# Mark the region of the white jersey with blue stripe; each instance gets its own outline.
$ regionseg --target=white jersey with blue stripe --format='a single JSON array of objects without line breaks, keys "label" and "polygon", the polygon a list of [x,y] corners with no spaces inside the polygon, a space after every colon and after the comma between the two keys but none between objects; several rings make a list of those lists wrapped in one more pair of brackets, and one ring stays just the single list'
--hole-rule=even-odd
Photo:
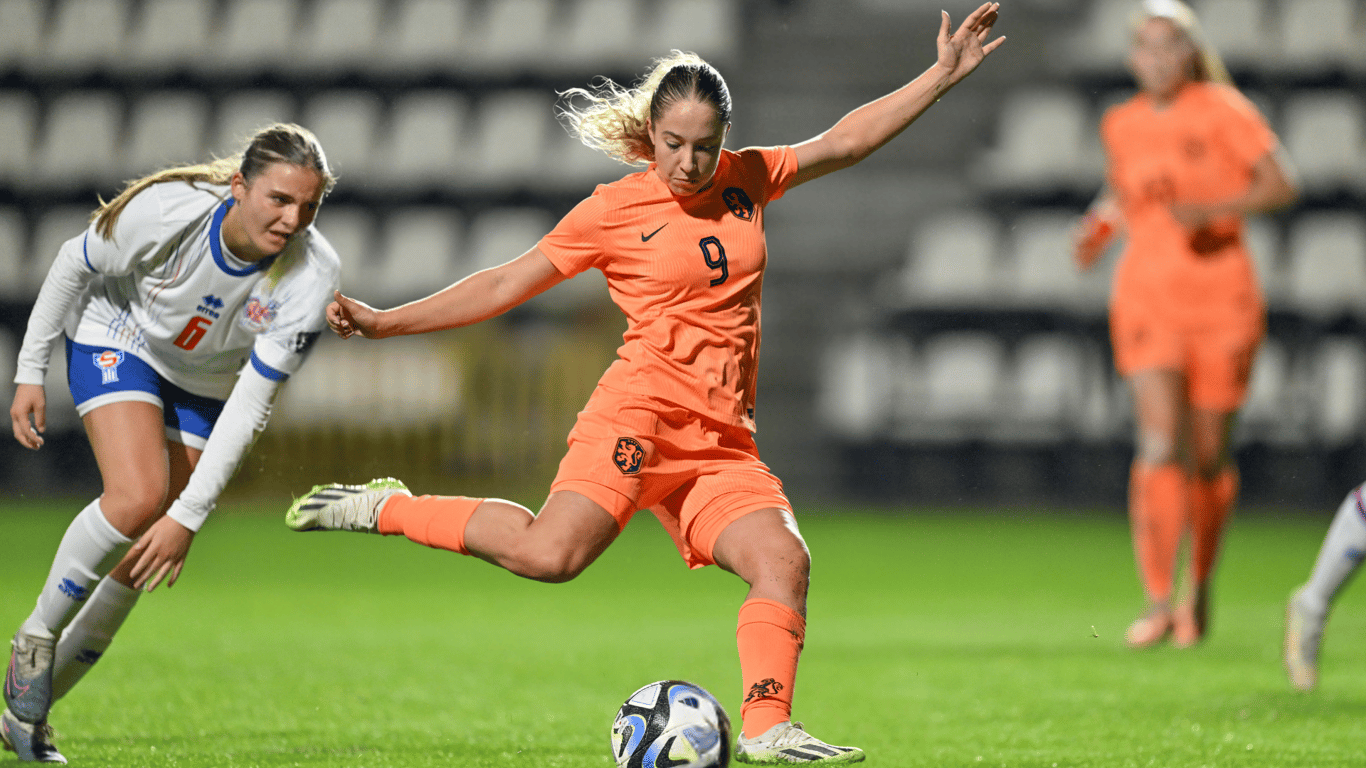
[{"label": "white jersey with blue stripe", "polygon": [[112,238],[106,239],[92,227],[62,248],[78,248],[81,262],[94,275],[65,322],[65,333],[78,343],[120,349],[138,356],[175,385],[199,395],[226,400],[243,365],[249,360],[261,374],[279,381],[298,370],[313,342],[326,327],[325,310],[340,282],[340,261],[334,250],[312,226],[294,236],[279,254],[252,264],[236,258],[225,245],[220,228],[233,201],[227,186],[171,182],[154,185],[136,195],[118,217]]}]

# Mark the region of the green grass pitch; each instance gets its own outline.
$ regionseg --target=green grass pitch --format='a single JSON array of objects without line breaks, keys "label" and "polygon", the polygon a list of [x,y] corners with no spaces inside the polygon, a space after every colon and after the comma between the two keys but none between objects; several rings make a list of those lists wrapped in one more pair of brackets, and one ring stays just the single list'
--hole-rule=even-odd
[{"label": "green grass pitch", "polygon": [[[707,686],[738,719],[740,694],[733,628],[744,585],[716,568],[687,572],[652,516],[641,514],[603,558],[572,584],[544,585],[517,579],[480,561],[425,549],[401,539],[334,533],[296,534],[285,530],[280,509],[226,505],[200,535],[178,586],[146,596],[102,662],[52,714],[59,745],[76,766],[608,766],[608,730],[616,707],[635,687],[674,676]],[[1366,595],[1349,587],[1331,623],[1321,690],[1311,696],[1290,692],[1278,663],[1283,600],[1308,571],[1328,521],[1327,514],[1286,519],[1248,514],[1231,526],[1218,579],[1214,633],[1199,649],[1134,652],[1123,647],[1122,630],[1140,607],[1125,521],[1120,514],[866,512],[825,510],[799,516],[815,560],[809,628],[796,695],[796,716],[829,742],[861,745],[874,766],[1331,766],[1359,764],[1366,733]],[[27,614],[62,532],[79,504],[11,505],[0,508],[6,562],[0,570],[0,625],[10,631]]]}]

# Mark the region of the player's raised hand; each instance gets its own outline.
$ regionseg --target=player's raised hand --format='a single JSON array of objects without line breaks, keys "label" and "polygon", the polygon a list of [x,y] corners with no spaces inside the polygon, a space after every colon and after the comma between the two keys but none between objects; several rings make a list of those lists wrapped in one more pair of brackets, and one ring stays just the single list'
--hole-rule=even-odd
[{"label": "player's raised hand", "polygon": [[338,291],[334,291],[334,301],[327,307],[326,316],[329,327],[343,339],[356,335],[366,338],[376,338],[378,312],[368,305],[345,296]]},{"label": "player's raised hand", "polygon": [[10,412],[15,439],[26,448],[37,450],[44,444],[42,434],[46,429],[46,420],[45,393],[42,385],[17,384]]},{"label": "player's raised hand", "polygon": [[951,22],[947,11],[942,11],[941,24],[937,40],[938,59],[936,64],[949,74],[951,82],[959,82],[973,71],[991,53],[1005,41],[1006,37],[999,37],[987,43],[1001,4],[989,1],[978,8],[968,16],[957,30],[951,33]]}]

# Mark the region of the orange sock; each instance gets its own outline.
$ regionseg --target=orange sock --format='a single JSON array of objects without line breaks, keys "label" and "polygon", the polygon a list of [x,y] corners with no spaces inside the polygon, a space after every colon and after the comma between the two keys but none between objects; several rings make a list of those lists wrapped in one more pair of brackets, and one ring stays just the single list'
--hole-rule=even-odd
[{"label": "orange sock", "polygon": [[787,605],[768,599],[748,599],[741,605],[738,618],[737,640],[745,699],[741,705],[742,731],[747,738],[757,737],[778,723],[790,720],[793,691],[799,656],[804,642],[805,619]]},{"label": "orange sock", "polygon": [[378,517],[378,531],[384,535],[404,535],[411,540],[422,545],[468,555],[464,542],[465,529],[476,509],[484,499],[478,498],[427,495],[415,497],[396,494],[386,502]]},{"label": "orange sock", "polygon": [[1194,584],[1204,584],[1212,572],[1218,552],[1224,527],[1239,490],[1239,480],[1236,470],[1227,469],[1211,479],[1195,478],[1191,484],[1192,532],[1191,562]]},{"label": "orange sock", "polygon": [[1130,513],[1136,559],[1147,596],[1151,602],[1167,604],[1171,597],[1176,556],[1188,513],[1188,480],[1182,468],[1175,464],[1153,466],[1136,462],[1133,467],[1130,488]]}]

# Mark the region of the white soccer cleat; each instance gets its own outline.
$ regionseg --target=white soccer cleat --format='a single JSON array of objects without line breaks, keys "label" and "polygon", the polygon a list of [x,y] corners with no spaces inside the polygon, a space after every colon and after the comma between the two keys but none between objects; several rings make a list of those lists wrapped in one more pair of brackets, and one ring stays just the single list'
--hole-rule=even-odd
[{"label": "white soccer cleat", "polygon": [[827,744],[804,731],[802,723],[782,722],[754,739],[748,739],[742,732],[737,741],[735,759],[741,763],[778,765],[789,764],[808,764],[829,765],[862,762],[866,754],[859,748]]},{"label": "white soccer cleat", "polygon": [[1295,592],[1287,604],[1284,649],[1284,664],[1291,683],[1297,690],[1308,691],[1315,689],[1318,682],[1318,659],[1326,619],[1326,615],[1316,613],[1306,607],[1301,599],[1302,589]]},{"label": "white soccer cleat", "polygon": [[411,495],[404,483],[393,478],[374,479],[363,485],[350,485],[330,484],[317,486],[293,503],[286,514],[286,526],[296,531],[335,530],[377,533],[379,512],[385,501],[396,494]]}]

